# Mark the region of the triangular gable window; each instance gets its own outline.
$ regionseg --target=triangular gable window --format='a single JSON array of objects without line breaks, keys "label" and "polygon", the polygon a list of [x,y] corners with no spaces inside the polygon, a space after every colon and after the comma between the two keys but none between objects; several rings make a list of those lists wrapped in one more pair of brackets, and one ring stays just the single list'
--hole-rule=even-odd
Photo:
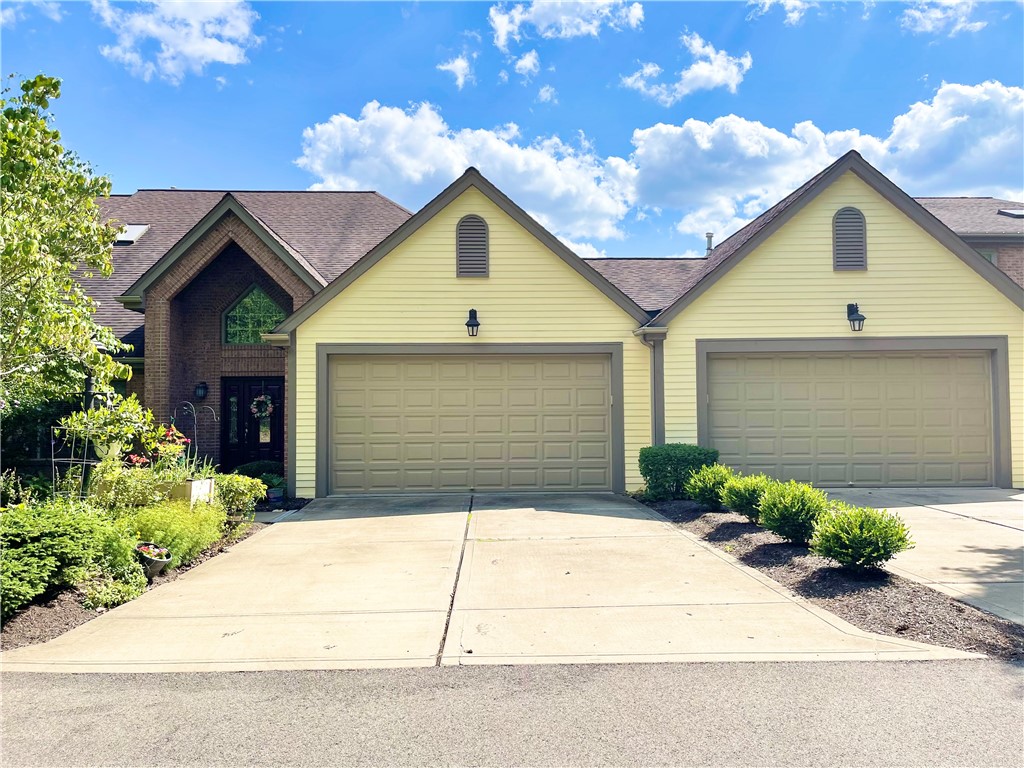
[{"label": "triangular gable window", "polygon": [[233,345],[246,344],[262,344],[261,334],[270,332],[283,321],[287,314],[260,287],[254,286],[224,313],[224,343]]}]

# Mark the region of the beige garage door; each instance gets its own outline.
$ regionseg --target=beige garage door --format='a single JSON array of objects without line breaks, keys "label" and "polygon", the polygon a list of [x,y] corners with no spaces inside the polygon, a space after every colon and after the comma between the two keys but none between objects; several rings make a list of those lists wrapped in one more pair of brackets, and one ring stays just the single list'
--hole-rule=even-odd
[{"label": "beige garage door", "polygon": [[708,431],[711,445],[720,451],[722,462],[749,472],[762,471],[773,476],[824,485],[993,485],[993,409],[989,354],[980,352],[938,353],[708,355]]},{"label": "beige garage door", "polygon": [[610,357],[598,355],[562,356],[345,356],[330,357],[330,489],[331,493],[394,491],[534,490],[608,490],[612,489]]}]

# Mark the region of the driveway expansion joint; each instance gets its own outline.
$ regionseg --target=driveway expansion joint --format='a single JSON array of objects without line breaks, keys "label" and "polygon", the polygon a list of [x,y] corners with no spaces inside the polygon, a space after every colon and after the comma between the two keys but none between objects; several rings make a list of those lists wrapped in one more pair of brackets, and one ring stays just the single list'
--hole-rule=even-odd
[{"label": "driveway expansion joint", "polygon": [[472,519],[473,503],[475,497],[471,495],[469,501],[466,516],[466,522],[463,533],[461,548],[448,608],[444,627],[435,661],[435,666],[440,667],[441,665],[450,625],[456,597],[467,544],[469,537],[469,531]]}]

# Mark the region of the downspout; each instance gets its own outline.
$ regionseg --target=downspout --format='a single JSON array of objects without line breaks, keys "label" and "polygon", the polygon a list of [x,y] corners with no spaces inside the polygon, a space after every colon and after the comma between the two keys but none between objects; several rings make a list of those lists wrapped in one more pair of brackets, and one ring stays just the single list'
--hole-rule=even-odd
[{"label": "downspout", "polygon": [[634,335],[646,346],[651,350],[650,370],[651,374],[651,393],[652,445],[660,445],[665,443],[664,369],[664,342],[668,329],[663,327],[644,326],[634,331]]}]

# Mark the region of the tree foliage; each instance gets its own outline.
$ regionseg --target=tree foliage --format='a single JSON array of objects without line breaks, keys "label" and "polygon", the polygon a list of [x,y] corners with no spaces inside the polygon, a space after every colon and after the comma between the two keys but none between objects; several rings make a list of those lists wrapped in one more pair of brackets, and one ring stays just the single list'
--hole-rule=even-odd
[{"label": "tree foliage", "polygon": [[129,378],[130,369],[112,359],[111,354],[128,348],[109,330],[94,321],[95,303],[85,294],[76,277],[97,275],[109,276],[112,271],[112,248],[118,229],[102,222],[95,198],[110,195],[110,180],[92,173],[91,167],[65,148],[48,112],[51,101],[60,97],[60,80],[42,75],[21,82],[20,93],[13,95],[9,80],[0,100],[2,111],[0,173],[2,180],[2,203],[0,285],[0,402],[22,402],[67,396],[83,390],[85,376],[91,373],[101,385],[113,378]]}]

